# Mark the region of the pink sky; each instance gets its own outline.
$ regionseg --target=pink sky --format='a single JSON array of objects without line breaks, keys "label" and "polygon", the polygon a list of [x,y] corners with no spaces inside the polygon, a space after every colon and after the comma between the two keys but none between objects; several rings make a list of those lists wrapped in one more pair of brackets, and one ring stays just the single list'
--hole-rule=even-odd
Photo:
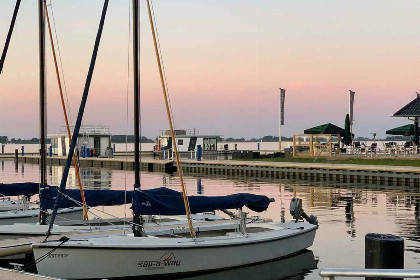
[{"label": "pink sky", "polygon": [[[420,2],[383,0],[342,2],[317,0],[309,1],[218,1],[161,0],[154,4],[175,120],[176,128],[199,128],[201,132],[219,134],[228,137],[258,137],[277,134],[278,120],[278,87],[286,88],[286,121],[282,135],[302,134],[303,129],[328,122],[343,126],[348,107],[348,89],[356,90],[355,119],[354,132],[359,136],[369,136],[372,131],[383,137],[387,129],[407,123],[405,119],[389,118],[393,113],[416,96],[420,66],[418,12]],[[0,134],[12,137],[38,137],[38,57],[36,1],[23,1],[3,73],[0,77]],[[83,123],[109,125],[113,134],[124,134],[126,130],[126,98],[129,1],[111,1],[109,8]],[[63,0],[53,2],[72,114],[75,119],[83,89],[103,1],[77,1]],[[148,21],[143,8],[141,23],[141,61],[142,117],[143,134],[151,138],[167,126],[166,118]],[[48,43],[48,133],[56,133],[64,123],[50,48]],[[4,43],[15,1],[7,0],[0,2],[0,47]],[[132,88],[130,84],[128,133],[132,133]]]}]

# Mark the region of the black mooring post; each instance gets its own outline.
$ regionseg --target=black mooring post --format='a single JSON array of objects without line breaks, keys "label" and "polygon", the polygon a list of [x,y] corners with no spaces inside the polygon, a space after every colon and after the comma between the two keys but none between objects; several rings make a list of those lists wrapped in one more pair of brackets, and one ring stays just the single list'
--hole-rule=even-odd
[{"label": "black mooring post", "polygon": [[[141,187],[140,178],[140,155],[139,151],[140,139],[140,84],[139,61],[139,0],[132,0],[133,30],[133,67],[134,95],[134,123],[135,149],[134,158],[135,156],[134,165],[135,180],[134,189],[138,191]],[[141,216],[134,213],[133,216],[133,232],[134,236],[143,236],[143,220]]]},{"label": "black mooring post", "polygon": [[15,149],[14,161],[15,165],[15,169],[17,172],[18,168],[18,149]]},{"label": "black mooring post", "polygon": [[[39,92],[40,124],[40,176],[41,174],[40,183],[40,187],[41,189],[45,187],[47,182],[46,181],[46,91],[45,58],[45,15],[44,4],[45,0],[38,0],[39,29]],[[41,208],[39,216],[39,223],[43,225],[47,224],[46,209]]]},{"label": "black mooring post", "polygon": [[11,38],[14,28],[21,1],[22,0],[17,0],[15,6],[11,22],[8,33],[7,35],[5,44],[3,50],[0,60],[0,74],[1,74],[3,69],[4,63],[8,49]]},{"label": "black mooring post", "polygon": [[68,155],[64,169],[63,174],[59,188],[58,193],[54,206],[49,224],[48,230],[46,234],[47,238],[50,236],[51,232],[57,213],[62,196],[61,193],[63,193],[65,190],[70,167],[72,162],[72,159],[78,138],[81,124],[88,96],[90,86],[96,61],[97,54],[104,25],[109,0],[105,0],[98,30],[93,51],[92,55],[89,69],[86,80],[81,102],[77,118],[73,132],[72,139],[69,149]]},{"label": "black mooring post", "polygon": [[414,140],[416,145],[419,145],[420,143],[419,135],[420,133],[419,128],[419,124],[420,118],[418,117],[416,117],[414,123],[415,134],[415,138]]},{"label": "black mooring post", "polygon": [[[370,233],[365,236],[365,268],[370,269],[404,269],[404,239],[398,236],[393,235],[389,234],[382,234]],[[384,278],[378,278],[366,277],[366,279],[371,280],[381,280]],[[398,278],[397,280],[403,280]]]}]

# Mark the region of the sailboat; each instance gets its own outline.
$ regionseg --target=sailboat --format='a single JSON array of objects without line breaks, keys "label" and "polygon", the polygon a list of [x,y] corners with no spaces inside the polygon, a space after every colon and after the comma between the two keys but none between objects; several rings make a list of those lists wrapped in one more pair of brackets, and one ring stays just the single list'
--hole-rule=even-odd
[{"label": "sailboat", "polygon": [[[36,209],[40,207],[37,204],[30,202],[30,196],[34,194],[34,190],[38,189],[38,183],[24,183],[4,184],[0,183],[0,212],[9,211],[15,211],[25,209]],[[13,199],[10,197],[18,197],[18,199]]]},{"label": "sailboat", "polygon": [[[32,245],[38,274],[69,279],[113,278],[134,277],[169,276],[189,274],[246,266],[292,255],[304,250],[312,245],[318,225],[316,217],[306,215],[302,208],[302,200],[296,198],[292,200],[290,210],[294,220],[289,222],[247,223],[246,213],[241,210],[245,206],[256,212],[264,211],[273,200],[263,195],[241,194],[217,197],[187,196],[184,184],[167,96],[149,2],[147,0],[149,16],[165,101],[181,186],[182,192],[161,188],[147,191],[140,189],[139,150],[139,0],[133,0],[133,37],[134,81],[135,181],[133,195],[133,234],[115,235],[91,238],[63,238],[58,241],[49,241],[48,236],[53,226],[55,215],[62,199],[61,195],[65,189],[70,163],[88,94],[86,87],[83,96],[67,162],[53,211],[46,241]],[[188,222],[188,231],[184,234],[147,235],[144,230],[144,216],[161,214],[172,215],[186,214]],[[233,230],[218,227],[209,231],[201,232],[194,227],[190,214],[214,210],[226,210],[229,209],[238,209],[237,229]],[[105,0],[98,32],[99,39],[102,31],[109,0]],[[87,85],[89,84],[94,62],[93,58],[88,76]],[[92,58],[96,56],[99,40],[97,39]]]},{"label": "sailboat", "polygon": [[[5,225],[13,224],[17,222],[24,223],[30,223],[39,221],[42,224],[46,224],[47,218],[49,214],[47,210],[37,208],[34,204],[29,202],[27,199],[33,195],[38,194],[40,189],[47,187],[46,172],[46,92],[45,69],[45,32],[44,23],[45,19],[42,12],[43,6],[39,4],[40,14],[39,20],[40,22],[39,44],[40,78],[40,145],[41,143],[40,152],[40,183],[22,183],[0,184],[0,194],[4,198],[0,201],[0,224]],[[2,54],[0,60],[0,73],[2,72],[6,56],[13,31],[20,5],[22,0],[17,0],[14,10],[13,15]],[[73,207],[69,208],[59,209],[60,217],[66,220],[75,218],[80,216],[82,209],[81,207]],[[16,203],[16,201],[6,199],[4,197],[9,197],[11,196],[25,196],[22,200],[17,201],[23,203]]]}]

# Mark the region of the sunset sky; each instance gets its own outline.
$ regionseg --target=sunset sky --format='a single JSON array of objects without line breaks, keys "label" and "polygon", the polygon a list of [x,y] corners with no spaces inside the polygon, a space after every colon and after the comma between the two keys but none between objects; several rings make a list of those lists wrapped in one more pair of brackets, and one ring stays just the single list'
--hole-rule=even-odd
[{"label": "sunset sky", "polygon": [[[279,86],[286,89],[286,120],[282,129],[284,137],[302,133],[305,128],[329,122],[344,127],[345,115],[348,111],[349,88],[356,92],[354,133],[358,136],[369,136],[372,131],[384,138],[387,129],[408,123],[406,119],[389,117],[416,96],[414,91],[419,91],[420,57],[420,26],[419,21],[420,1],[408,0],[333,1],[321,0],[154,0],[154,6],[175,121],[176,128],[198,128],[203,133],[217,134],[226,137],[258,137],[278,134]],[[0,76],[0,135],[25,138],[39,136],[38,63],[38,29],[37,0],[22,2],[3,72]],[[127,59],[129,43],[129,0],[111,0],[109,7],[83,123],[109,125],[112,134],[125,134],[127,125],[126,109],[127,101]],[[84,85],[103,4],[103,0],[52,0],[73,120],[75,119]],[[160,129],[168,128],[145,3],[141,0],[141,98],[143,135],[154,139]],[[48,108],[48,133],[57,133],[64,122],[49,41],[47,36]],[[0,5],[0,46],[2,50],[15,4],[15,0],[1,0]],[[130,69],[128,133],[132,134],[133,89]]]}]

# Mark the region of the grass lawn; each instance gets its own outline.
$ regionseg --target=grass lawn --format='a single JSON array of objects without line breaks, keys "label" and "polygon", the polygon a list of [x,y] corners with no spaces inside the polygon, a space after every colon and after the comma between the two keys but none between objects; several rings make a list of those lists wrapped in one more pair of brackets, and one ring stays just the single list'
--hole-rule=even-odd
[{"label": "grass lawn", "polygon": [[281,158],[266,158],[262,159],[241,159],[247,161],[256,161],[279,162],[283,162],[306,163],[320,163],[343,164],[348,164],[371,165],[376,165],[399,166],[407,166],[420,167],[420,159],[397,159],[385,158],[381,159],[373,158],[375,159],[360,158],[354,159],[356,158],[350,158],[346,159],[342,158],[317,158],[314,162],[314,158],[291,158],[287,159]]}]

